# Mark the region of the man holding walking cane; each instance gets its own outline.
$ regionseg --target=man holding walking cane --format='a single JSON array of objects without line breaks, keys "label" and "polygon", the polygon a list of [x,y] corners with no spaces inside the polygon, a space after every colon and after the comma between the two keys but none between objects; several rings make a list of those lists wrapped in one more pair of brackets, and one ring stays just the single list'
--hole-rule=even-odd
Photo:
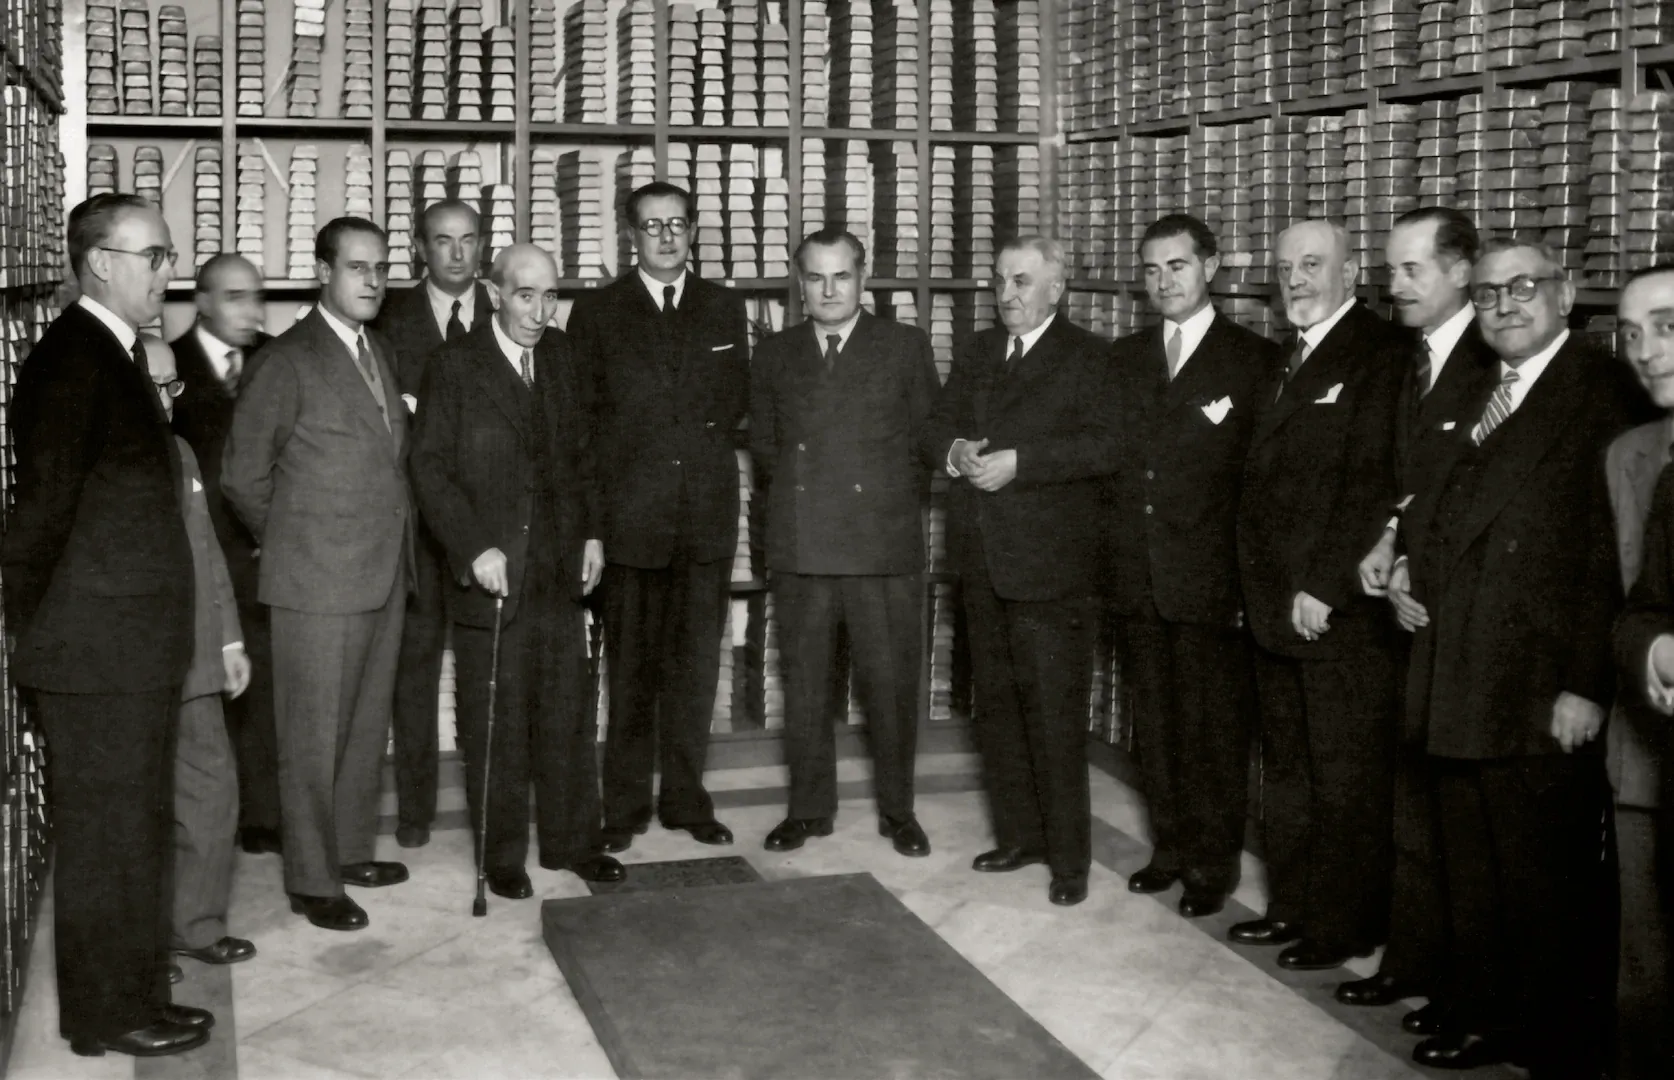
[{"label": "man holding walking cane", "polygon": [[[494,316],[437,352],[427,364],[414,425],[411,470],[419,510],[447,556],[446,611],[453,625],[459,731],[480,865],[494,894],[518,900],[534,894],[525,866],[528,844],[528,792],[534,784],[540,865],[550,870],[571,870],[587,881],[620,881],[624,868],[601,851],[599,795],[581,598],[596,586],[605,560],[596,527],[596,489],[573,353],[565,333],[547,326],[558,304],[556,267],[548,254],[531,244],[508,247],[495,261],[488,290]],[[490,680],[497,683],[490,717]]]}]

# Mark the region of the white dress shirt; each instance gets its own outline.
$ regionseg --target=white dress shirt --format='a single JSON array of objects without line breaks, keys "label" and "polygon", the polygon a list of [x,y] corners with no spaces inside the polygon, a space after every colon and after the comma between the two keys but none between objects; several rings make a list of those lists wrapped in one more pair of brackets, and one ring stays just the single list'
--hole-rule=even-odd
[{"label": "white dress shirt", "polygon": [[[320,313],[328,325],[345,346],[351,357],[357,358],[358,367],[358,345],[364,338],[364,328],[352,328],[326,309],[323,305],[316,305],[316,310]],[[369,342],[367,348],[368,356],[371,352]]]},{"label": "white dress shirt", "polygon": [[838,346],[839,352],[843,349],[858,322],[860,313],[858,309],[855,314],[846,322],[836,329],[823,328],[809,319],[809,324],[813,330],[816,343],[823,356],[827,346],[826,338],[835,333],[839,339]]},{"label": "white dress shirt", "polygon": [[461,296],[455,297],[438,288],[427,276],[423,284],[441,336],[445,339],[449,322],[452,316],[452,306],[457,301],[460,305],[459,319],[465,330],[470,331],[474,326],[475,302],[477,289],[474,282]]},{"label": "white dress shirt", "polygon": [[650,294],[654,304],[659,310],[663,310],[664,292],[665,287],[672,285],[674,289],[674,304],[677,309],[681,302],[688,273],[684,268],[679,276],[674,282],[663,282],[653,277],[641,265],[636,268],[642,282]]},{"label": "white dress shirt", "polygon": [[1306,349],[1309,356],[1317,349],[1323,340],[1357,302],[1357,298],[1351,295],[1334,313],[1312,326],[1300,331],[1300,336],[1306,345]]},{"label": "white dress shirt", "polygon": [[[1521,362],[1515,369],[1518,375],[1517,381],[1510,384],[1511,397],[1507,415],[1514,414],[1551,361],[1567,341],[1570,333],[1567,327],[1542,351]],[[1502,360],[1500,367],[1501,377],[1513,368]]]},{"label": "white dress shirt", "polygon": [[1206,335],[1215,317],[1215,311],[1212,305],[1207,304],[1180,324],[1166,318],[1163,322],[1164,345],[1177,331],[1181,337],[1180,356],[1170,378],[1177,377]]},{"label": "white dress shirt", "polygon": [[118,339],[125,351],[131,353],[138,338],[138,331],[100,303],[84,293],[78,298],[77,303],[101,321]]},{"label": "white dress shirt", "polygon": [[1466,303],[1462,308],[1433,331],[1423,336],[1429,352],[1430,366],[1430,382],[1426,388],[1427,392],[1435,387],[1448,360],[1475,318],[1475,309],[1470,303]]},{"label": "white dress shirt", "polygon": [[201,348],[205,352],[216,378],[224,383],[227,379],[231,370],[230,354],[238,354],[241,370],[243,357],[241,350],[222,341],[207,329],[206,324],[199,322],[193,329]]}]

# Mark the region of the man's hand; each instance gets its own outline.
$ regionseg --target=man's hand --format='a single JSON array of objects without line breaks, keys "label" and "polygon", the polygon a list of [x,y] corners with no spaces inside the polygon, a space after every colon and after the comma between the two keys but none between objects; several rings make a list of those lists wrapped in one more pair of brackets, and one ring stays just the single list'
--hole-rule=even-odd
[{"label": "man's hand", "polygon": [[[1661,634],[1653,642],[1650,649],[1650,663],[1652,671],[1662,687],[1674,687],[1674,635]],[[1674,715],[1674,699],[1665,694],[1658,693],[1653,690],[1648,696],[1648,700],[1652,707],[1664,715]]]},{"label": "man's hand", "polygon": [[1329,630],[1328,621],[1332,608],[1305,592],[1298,592],[1293,599],[1291,619],[1293,628],[1298,635],[1308,641],[1313,641]]},{"label": "man's hand", "polygon": [[472,572],[478,584],[492,595],[502,597],[509,595],[506,556],[497,548],[490,548],[478,556],[472,564]]},{"label": "man's hand", "polygon": [[1391,573],[1387,588],[1387,595],[1394,609],[1398,624],[1410,633],[1429,624],[1428,610],[1411,596],[1409,564],[1404,560],[1397,563]]},{"label": "man's hand", "polygon": [[223,649],[223,659],[226,679],[224,685],[225,692],[232,698],[237,698],[248,688],[252,674],[252,664],[243,645],[238,645]]},{"label": "man's hand", "polygon": [[1368,596],[1382,596],[1386,594],[1395,559],[1394,541],[1395,533],[1387,528],[1373,548],[1359,563],[1359,575],[1363,590]]},{"label": "man's hand", "polygon": [[1016,477],[1016,451],[1012,449],[1005,449],[977,456],[978,467],[976,472],[968,474],[971,483],[982,491],[994,492],[1003,488]]},{"label": "man's hand", "polygon": [[590,539],[585,542],[582,569],[583,595],[590,595],[599,583],[605,563],[602,541],[595,539]]},{"label": "man's hand", "polygon": [[1602,728],[1605,716],[1604,708],[1590,700],[1568,692],[1560,693],[1554,705],[1550,732],[1566,753],[1572,752],[1597,737]]},{"label": "man's hand", "polygon": [[955,441],[949,453],[949,460],[962,476],[969,477],[980,471],[981,459],[980,452],[989,444],[987,439],[976,441],[960,439]]}]

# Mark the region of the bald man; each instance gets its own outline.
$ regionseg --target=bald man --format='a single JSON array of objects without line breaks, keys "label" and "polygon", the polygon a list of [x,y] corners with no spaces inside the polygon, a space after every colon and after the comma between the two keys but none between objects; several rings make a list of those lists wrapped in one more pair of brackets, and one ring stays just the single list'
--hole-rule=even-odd
[{"label": "bald man", "polygon": [[[548,253],[524,243],[504,250],[495,261],[488,292],[494,315],[436,353],[422,377],[410,465],[419,511],[445,552],[447,577],[443,597],[454,641],[459,728],[474,830],[487,826],[482,859],[494,893],[517,900],[534,893],[526,868],[530,787],[534,789],[540,866],[571,871],[588,881],[615,882],[624,876],[621,865],[602,851],[593,712],[588,706],[587,657],[581,601],[598,583],[605,559],[597,525],[597,493],[574,356],[565,333],[549,326],[558,302],[556,267]],[[498,676],[492,747],[487,740],[489,679]],[[501,623],[498,670],[490,668],[496,619]]]},{"label": "bald man", "polygon": [[1266,917],[1234,925],[1230,937],[1243,944],[1285,946],[1278,963],[1292,970],[1328,969],[1373,950],[1386,934],[1392,851],[1395,630],[1386,603],[1365,595],[1359,584],[1358,561],[1382,530],[1395,500],[1394,436],[1401,379],[1411,377],[1411,340],[1356,300],[1358,272],[1346,231],[1334,222],[1306,221],[1284,231],[1277,242],[1277,269],[1286,315],[1298,331],[1283,371],[1258,400],[1238,517],[1237,538],[1246,617],[1258,647],[1255,664],[1262,745],[1262,809],[1269,891]]},{"label": "bald man", "polygon": [[224,706],[238,771],[240,840],[247,853],[280,851],[277,749],[274,721],[268,608],[257,600],[257,549],[253,536],[227,504],[221,492],[222,453],[247,362],[270,339],[262,330],[266,317],[262,278],[256,267],[238,254],[224,253],[211,258],[199,269],[194,296],[198,316],[193,326],[171,344],[184,390],[174,404],[174,430],[191,446],[203,471],[202,481],[217,540],[225,556],[253,670],[249,690]]}]

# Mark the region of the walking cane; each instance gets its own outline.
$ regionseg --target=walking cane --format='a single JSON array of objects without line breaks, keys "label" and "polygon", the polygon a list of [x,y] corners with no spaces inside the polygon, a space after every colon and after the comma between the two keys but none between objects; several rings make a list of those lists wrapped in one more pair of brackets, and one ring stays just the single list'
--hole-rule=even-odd
[{"label": "walking cane", "polygon": [[491,650],[491,664],[488,685],[488,714],[484,747],[478,830],[476,891],[471,914],[476,917],[485,917],[488,911],[485,891],[486,877],[486,846],[488,810],[490,801],[489,786],[491,757],[496,705],[498,660],[503,609],[503,597],[495,597],[495,619]]}]

